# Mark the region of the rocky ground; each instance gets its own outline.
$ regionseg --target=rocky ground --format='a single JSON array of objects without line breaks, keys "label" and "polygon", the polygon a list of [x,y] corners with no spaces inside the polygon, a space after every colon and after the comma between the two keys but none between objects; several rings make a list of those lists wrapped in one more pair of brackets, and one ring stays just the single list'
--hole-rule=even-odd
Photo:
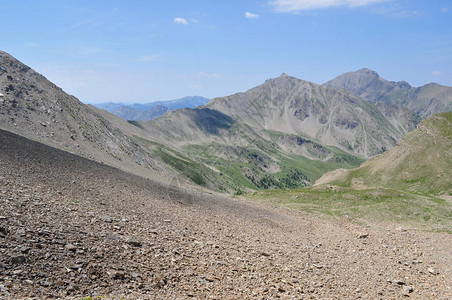
[{"label": "rocky ground", "polygon": [[173,188],[166,184],[161,184],[33,142],[0,130],[0,299],[48,299],[52,298],[79,299],[90,296],[102,296],[108,299],[397,299],[452,299],[452,236],[448,234],[408,231],[386,223],[365,228],[345,220],[334,221],[316,216],[307,216],[236,199]]}]

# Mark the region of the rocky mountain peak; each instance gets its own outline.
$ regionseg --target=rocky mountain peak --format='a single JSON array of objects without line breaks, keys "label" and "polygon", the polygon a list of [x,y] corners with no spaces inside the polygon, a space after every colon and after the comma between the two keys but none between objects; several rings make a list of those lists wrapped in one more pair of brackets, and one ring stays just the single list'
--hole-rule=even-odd
[{"label": "rocky mountain peak", "polygon": [[296,85],[298,85],[307,83],[309,82],[289,75],[285,73],[282,73],[279,77],[273,78],[271,78],[267,80],[261,85],[255,88],[265,87],[270,86],[270,87],[274,86],[283,87],[287,87],[288,85],[292,87]]},{"label": "rocky mountain peak", "polygon": [[408,82],[404,81],[399,81],[394,83],[400,88],[408,90],[412,88],[412,87]]},{"label": "rocky mountain peak", "polygon": [[377,72],[372,70],[368,68],[363,68],[355,72],[350,72],[352,73],[356,73],[358,75],[362,75],[376,77],[380,77],[378,73]]},{"label": "rocky mountain peak", "polygon": [[434,113],[447,112],[452,110],[452,88],[434,83],[430,83],[420,87],[412,87],[407,81],[389,81],[380,77],[375,71],[365,68],[357,71],[343,74],[323,84],[325,86],[338,90],[344,89],[353,95],[373,103],[387,103],[407,108],[418,114],[423,118],[426,118]]}]

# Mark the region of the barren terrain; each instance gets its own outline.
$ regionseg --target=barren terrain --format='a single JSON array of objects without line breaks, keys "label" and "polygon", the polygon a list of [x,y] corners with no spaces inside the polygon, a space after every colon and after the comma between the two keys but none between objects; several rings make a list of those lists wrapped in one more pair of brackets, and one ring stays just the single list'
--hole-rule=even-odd
[{"label": "barren terrain", "polygon": [[396,299],[400,298],[423,299],[452,299],[452,238],[451,234],[411,231],[389,224],[380,224],[365,228],[346,220],[336,221],[313,215],[304,215],[242,200],[175,188],[146,179],[34,142],[4,131],[0,131],[0,299],[49,298],[79,299],[98,295],[113,299],[271,299]]}]

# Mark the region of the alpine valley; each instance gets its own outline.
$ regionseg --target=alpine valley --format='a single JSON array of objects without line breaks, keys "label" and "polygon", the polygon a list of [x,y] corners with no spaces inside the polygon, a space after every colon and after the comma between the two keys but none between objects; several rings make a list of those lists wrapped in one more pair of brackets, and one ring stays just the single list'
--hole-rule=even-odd
[{"label": "alpine valley", "polygon": [[[326,172],[341,168],[355,168],[365,160],[392,148],[408,132],[414,129],[419,121],[431,112],[447,111],[450,107],[452,88],[430,84],[429,93],[412,91],[406,95],[423,95],[399,101],[389,101],[391,92],[408,89],[409,84],[389,82],[381,78],[374,72],[366,69],[342,75],[330,82],[320,85],[283,74],[245,92],[214,99],[202,106],[169,111],[159,118],[149,121],[127,121],[93,106],[84,104],[5,52],[0,52],[0,79],[2,98],[0,115],[1,127],[31,139],[99,161],[142,176],[153,178],[165,178],[171,182],[182,182],[228,193],[242,193],[248,190],[303,187],[311,185]],[[205,98],[185,98],[196,103],[203,103]]]}]

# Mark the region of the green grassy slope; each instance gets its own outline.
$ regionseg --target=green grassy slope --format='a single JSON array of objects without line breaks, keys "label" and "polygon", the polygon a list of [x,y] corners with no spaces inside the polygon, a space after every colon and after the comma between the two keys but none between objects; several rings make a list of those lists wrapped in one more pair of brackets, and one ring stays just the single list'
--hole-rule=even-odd
[{"label": "green grassy slope", "polygon": [[334,218],[346,218],[354,222],[365,224],[372,222],[397,223],[417,229],[432,231],[443,231],[452,233],[452,201],[432,196],[426,196],[393,189],[371,188],[359,190],[341,187],[317,186],[307,188],[287,190],[260,191],[247,194],[245,197],[250,200],[283,207],[305,213],[318,214]]},{"label": "green grassy slope", "polygon": [[303,187],[311,185],[326,172],[339,168],[353,168],[362,163],[363,159],[344,152],[334,147],[328,147],[329,158],[324,160],[310,159],[305,156],[284,152],[274,143],[267,143],[258,147],[254,146],[231,146],[220,143],[211,143],[207,145],[187,145],[183,149],[187,156],[192,158],[200,165],[209,166],[211,172],[215,171],[217,180],[227,191],[229,186],[233,193],[241,193],[248,189],[274,189]]},{"label": "green grassy slope", "polygon": [[408,134],[394,149],[373,158],[365,163],[359,168],[348,171],[337,178],[325,176],[328,180],[320,180],[320,182],[343,186],[353,187],[355,185],[363,185],[369,187],[383,187],[409,191],[421,194],[452,196],[452,112],[434,115],[423,121],[416,130]]},{"label": "green grassy slope", "polygon": [[410,133],[394,148],[362,164],[359,168],[348,170],[335,171],[326,174],[319,180],[314,187],[290,190],[280,190],[256,192],[245,195],[251,200],[268,203],[305,212],[322,214],[334,217],[347,217],[355,221],[365,223],[369,221],[384,222],[396,222],[419,229],[452,232],[452,112],[434,115],[422,122],[415,131]]}]

